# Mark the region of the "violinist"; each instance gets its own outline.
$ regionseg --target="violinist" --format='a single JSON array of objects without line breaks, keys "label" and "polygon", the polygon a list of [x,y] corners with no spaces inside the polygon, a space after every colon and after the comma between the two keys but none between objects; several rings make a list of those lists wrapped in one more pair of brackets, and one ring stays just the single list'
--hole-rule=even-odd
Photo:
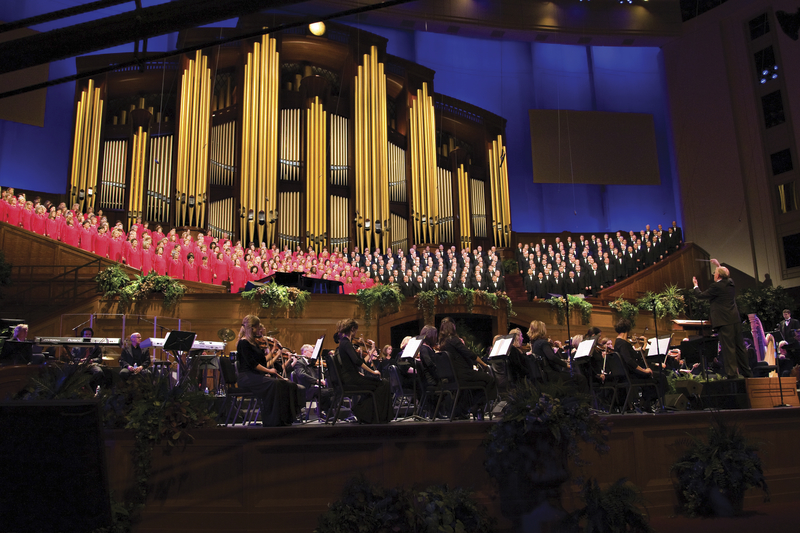
[{"label": "violinist", "polygon": [[439,332],[439,349],[448,353],[453,361],[453,371],[457,375],[459,382],[471,385],[483,385],[486,389],[486,396],[480,391],[476,391],[472,396],[472,402],[468,407],[477,420],[483,420],[484,412],[488,402],[497,399],[497,381],[485,371],[474,370],[474,364],[485,368],[489,366],[467,348],[462,340],[456,334],[456,323],[448,316],[441,321]]},{"label": "violinist", "polygon": [[613,347],[622,360],[622,362],[627,368],[631,378],[642,381],[653,382],[657,385],[658,391],[657,396],[651,387],[642,388],[642,402],[640,406],[642,411],[649,412],[654,412],[655,408],[655,403],[658,399],[663,397],[667,389],[667,381],[665,375],[659,372],[655,372],[650,368],[638,366],[637,356],[628,338],[629,333],[632,327],[631,322],[627,319],[622,318],[616,325],[615,330],[618,335]]},{"label": "violinist", "polygon": [[[388,381],[380,378],[380,373],[366,366],[362,357],[358,355],[351,341],[358,329],[358,323],[353,319],[342,319],[337,326],[338,331],[335,338],[339,343],[338,355],[341,362],[341,374],[340,378],[345,389],[363,389],[373,391],[374,398],[376,403],[378,419],[376,421],[371,398],[364,394],[358,403],[353,406],[353,411],[360,423],[388,423],[392,412],[392,400],[391,389]],[[361,371],[375,375],[378,379],[369,379],[359,373]]]},{"label": "violinist", "polygon": [[333,392],[331,388],[326,388],[327,384],[325,380],[318,377],[318,373],[311,358],[315,347],[309,344],[305,344],[301,347],[300,354],[292,354],[287,364],[287,370],[291,367],[294,379],[297,383],[305,387],[305,401],[309,402],[317,400],[321,410],[326,411],[330,408]]},{"label": "violinist", "polygon": [[[580,392],[584,393],[588,392],[588,383],[583,375],[579,374],[572,374],[568,362],[563,359],[558,355],[561,353],[561,343],[557,341],[552,342],[548,339],[546,326],[542,321],[535,320],[530,323],[528,334],[532,344],[532,353],[544,363],[544,371],[545,375],[549,381],[562,381],[573,386]],[[552,348],[556,348],[557,352]]]},{"label": "violinist", "polygon": [[262,403],[262,425],[267,426],[280,426],[291,425],[299,414],[301,410],[297,400],[297,386],[281,378],[276,369],[268,367],[262,341],[255,341],[262,328],[260,320],[256,315],[247,315],[244,319],[238,336],[237,349],[239,360],[239,367],[238,384],[242,390],[252,392],[260,398]]},{"label": "violinist", "polygon": [[515,328],[509,331],[509,335],[514,335],[513,341],[508,354],[509,361],[508,370],[508,378],[511,383],[519,383],[524,379],[534,382],[535,378],[532,374],[529,364],[527,360],[528,356],[523,352],[522,347],[523,336],[522,332],[519,328]]}]

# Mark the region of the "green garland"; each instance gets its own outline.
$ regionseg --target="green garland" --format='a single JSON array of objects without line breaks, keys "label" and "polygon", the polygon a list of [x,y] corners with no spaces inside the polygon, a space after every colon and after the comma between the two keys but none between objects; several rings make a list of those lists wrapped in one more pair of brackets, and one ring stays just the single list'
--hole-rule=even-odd
[{"label": "green garland", "polygon": [[637,307],[620,296],[615,300],[609,303],[609,307],[615,312],[623,318],[630,320],[632,326],[634,326],[640,310]]},{"label": "green garland", "polygon": [[103,293],[103,297],[107,299],[118,297],[121,303],[126,306],[133,302],[147,299],[151,293],[162,293],[164,297],[164,307],[168,308],[173,306],[180,301],[188,288],[179,281],[168,276],[161,276],[153,271],[143,276],[137,276],[132,282],[121,267],[115,264],[106,268],[95,277],[99,292]]},{"label": "green garland", "polygon": [[241,293],[243,298],[250,300],[259,299],[262,308],[269,309],[274,314],[281,310],[290,310],[296,318],[301,315],[310,299],[310,293],[294,287],[287,287],[273,283],[269,283],[255,289]]},{"label": "green garland", "polygon": [[481,300],[495,310],[500,309],[500,304],[505,301],[505,311],[508,317],[516,316],[511,299],[505,293],[493,293],[465,288],[458,288],[453,290],[439,289],[419,292],[415,297],[417,301],[417,308],[423,312],[423,316],[426,323],[430,322],[436,314],[436,303],[447,305],[452,305],[462,302],[470,315],[473,311],[476,300]]},{"label": "green garland", "polygon": [[[573,295],[567,295],[570,309],[578,308],[581,314],[582,324],[589,324],[591,317],[593,307],[591,303],[584,299]],[[559,296],[543,300],[555,308],[557,315],[557,323],[561,325],[565,324],[566,316],[566,309],[567,301],[563,296]]]},{"label": "green garland", "polygon": [[356,297],[359,306],[363,309],[365,318],[368,323],[373,318],[378,318],[398,312],[405,298],[396,284],[392,284],[384,285],[380,284],[366,289],[362,289],[357,292]]}]

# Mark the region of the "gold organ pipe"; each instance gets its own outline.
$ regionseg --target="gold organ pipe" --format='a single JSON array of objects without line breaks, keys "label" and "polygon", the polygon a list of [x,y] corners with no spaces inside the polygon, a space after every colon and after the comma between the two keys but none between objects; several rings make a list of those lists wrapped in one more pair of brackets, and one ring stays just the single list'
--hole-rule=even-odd
[{"label": "gold organ pipe", "polygon": [[74,139],[72,156],[71,183],[72,189],[70,192],[70,209],[75,202],[77,197],[77,188],[80,164],[80,159],[81,137],[83,121],[84,92],[82,92],[81,97],[78,102],[76,112]]},{"label": "gold organ pipe", "polygon": [[[93,109],[92,105],[94,93],[94,80],[90,79],[88,83],[88,88],[85,94],[86,102],[84,109],[84,113],[81,136],[82,140],[81,160],[78,187],[78,195],[81,190],[86,191],[87,187],[88,170],[90,157],[91,141],[91,127],[93,116]],[[83,212],[86,197],[84,194],[84,200],[79,200]]]},{"label": "gold organ pipe", "polygon": [[[92,135],[90,163],[87,178],[86,196],[85,197],[88,209],[94,210],[97,185],[100,145],[100,135],[102,126],[103,100],[100,99],[100,89],[96,87],[94,98],[94,119],[92,125]],[[89,189],[92,189],[92,196],[89,195]]]},{"label": "gold organ pipe", "polygon": [[[259,102],[257,116],[257,122],[253,131],[255,141],[255,149],[258,156],[257,160],[251,160],[253,174],[249,186],[248,225],[250,239],[255,241],[255,229],[261,186],[260,182],[264,176],[266,165],[265,157],[266,149],[266,115],[267,109],[266,100],[267,96],[266,85],[267,52],[263,37],[261,42],[254,43],[254,101]],[[249,212],[253,214],[252,219]]]},{"label": "gold organ pipe", "polygon": [[[250,151],[250,120],[251,108],[250,88],[251,70],[250,66],[254,57],[252,53],[248,53],[244,71],[243,110],[242,139],[242,152],[241,173],[240,196],[240,210],[244,210],[247,203],[247,199],[245,193],[250,177],[249,169]],[[245,223],[245,219],[240,217],[240,234],[244,236]]]}]

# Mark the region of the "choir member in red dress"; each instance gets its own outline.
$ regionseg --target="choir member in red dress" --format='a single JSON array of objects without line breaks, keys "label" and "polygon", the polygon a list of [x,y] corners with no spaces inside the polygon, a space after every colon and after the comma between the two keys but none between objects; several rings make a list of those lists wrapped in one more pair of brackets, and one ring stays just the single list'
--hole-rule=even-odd
[{"label": "choir member in red dress", "polygon": [[61,226],[57,217],[57,213],[54,207],[50,212],[46,221],[46,225],[45,234],[52,239],[59,240],[60,236],[60,230]]},{"label": "choir member in red dress", "polygon": [[154,255],[152,247],[151,240],[146,233],[143,233],[142,247],[141,251],[142,257],[142,272],[146,274],[154,270]]},{"label": "choir member in red dress", "polygon": [[247,278],[247,272],[241,265],[241,260],[237,257],[234,261],[234,266],[230,273],[231,287],[231,293],[237,293],[246,286]]},{"label": "choir member in red dress", "polygon": [[163,246],[159,246],[157,249],[153,259],[153,266],[155,271],[158,275],[162,276],[166,275],[167,271],[167,266],[165,258],[163,254],[164,250]]},{"label": "choir member in red dress", "polygon": [[112,231],[112,236],[109,243],[109,259],[118,262],[122,262],[122,247],[124,242],[124,236],[120,229],[115,227]]},{"label": "choir member in red dress", "polygon": [[72,216],[68,216],[65,221],[65,225],[62,229],[61,234],[61,240],[65,243],[76,247],[79,245],[80,233],[80,228],[76,225]]},{"label": "choir member in red dress", "polygon": [[10,196],[9,203],[6,214],[6,221],[13,226],[20,226],[21,221],[22,211],[19,205],[16,197]]},{"label": "choir member in red dress", "polygon": [[229,276],[230,272],[229,266],[222,253],[219,253],[216,260],[214,267],[214,275],[213,284],[218,285],[222,285],[222,283],[229,280]]},{"label": "choir member in red dress", "polygon": [[85,219],[79,232],[79,247],[83,250],[91,252],[94,252],[94,243],[96,235],[92,229],[89,221]]},{"label": "choir member in red dress", "polygon": [[179,251],[177,249],[172,252],[172,256],[167,265],[168,271],[168,275],[173,278],[178,279],[182,279],[184,274],[184,264],[180,257]]},{"label": "choir member in red dress", "polygon": [[46,208],[42,205],[37,205],[34,211],[34,214],[32,220],[32,230],[40,235],[46,235],[46,225],[47,217]]},{"label": "choir member in red dress", "polygon": [[21,217],[21,221],[20,225],[27,230],[32,231],[32,218],[34,213],[33,208],[33,202],[29,201],[24,201],[24,196],[23,199],[19,204],[22,208]]},{"label": "choir member in red dress", "polygon": [[108,233],[108,228],[107,224],[103,224],[98,230],[98,234],[95,238],[94,249],[95,247],[95,254],[96,254],[104,258],[107,258],[109,254],[110,244],[110,237]]},{"label": "choir member in red dress", "polygon": [[183,279],[190,281],[199,281],[199,265],[195,262],[195,258],[193,253],[189,253],[187,256],[187,260],[184,266],[184,275]]},{"label": "choir member in red dress", "polygon": [[139,242],[136,238],[132,238],[124,258],[124,262],[128,265],[134,268],[142,270],[142,251],[139,246]]},{"label": "choir member in red dress", "polygon": [[211,284],[213,280],[214,273],[213,269],[209,265],[209,256],[203,256],[201,264],[199,270],[199,278],[200,282],[205,283]]}]

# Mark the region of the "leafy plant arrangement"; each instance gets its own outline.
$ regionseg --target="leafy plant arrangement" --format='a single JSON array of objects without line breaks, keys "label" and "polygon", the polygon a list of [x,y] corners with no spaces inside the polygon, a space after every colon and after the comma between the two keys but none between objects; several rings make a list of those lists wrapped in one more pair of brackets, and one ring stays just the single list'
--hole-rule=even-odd
[{"label": "leafy plant arrangement", "polygon": [[764,324],[774,324],[782,321],[782,313],[783,309],[795,310],[796,305],[793,299],[782,286],[772,287],[767,287],[760,286],[744,290],[737,298],[737,306],[742,314],[756,313]]},{"label": "leafy plant arrangement", "polygon": [[177,280],[168,276],[161,276],[154,272],[151,272],[143,276],[138,276],[125,290],[130,296],[130,300],[135,301],[145,299],[152,293],[162,293],[164,297],[164,306],[168,308],[173,306],[182,298],[186,291],[186,286],[182,284]]},{"label": "leafy plant arrangement", "polygon": [[627,319],[634,325],[640,309],[620,296],[615,300],[609,303],[609,307],[621,317]]},{"label": "leafy plant arrangement", "polygon": [[135,443],[132,455],[137,484],[136,491],[130,499],[128,506],[132,511],[144,505],[149,489],[148,481],[150,473],[152,452],[156,445],[164,443],[170,448],[191,443],[195,439],[188,431],[194,428],[213,426],[216,422],[213,411],[213,399],[199,391],[195,380],[185,380],[172,388],[166,375],[153,380],[148,378],[132,378],[118,384],[113,390],[107,391],[100,396],[104,409],[104,420],[106,428],[129,429],[135,431]]},{"label": "leafy plant arrangement", "polygon": [[570,309],[580,309],[582,324],[588,324],[590,321],[593,307],[591,303],[582,298],[572,295],[568,295],[566,299],[562,296],[546,299],[543,301],[554,307],[556,311],[558,325],[564,325],[566,318],[566,308],[568,300]]},{"label": "leafy plant arrangement", "polygon": [[356,299],[359,305],[364,311],[364,316],[367,321],[398,312],[405,298],[396,284],[389,284],[387,285],[376,285],[367,289],[362,289],[357,292]]},{"label": "leafy plant arrangement", "polygon": [[765,495],[765,501],[769,501],[769,490],[764,477],[761,460],[757,453],[759,447],[748,442],[737,424],[729,425],[717,420],[708,429],[705,440],[692,435],[690,445],[686,451],[672,466],[671,471],[676,475],[675,483],[679,504],[683,512],[691,516],[728,515],[741,511],[745,491],[752,487],[761,488]]},{"label": "leafy plant arrangement", "polygon": [[113,264],[100,272],[94,279],[98,285],[98,291],[102,293],[104,298],[109,299],[116,297],[127,298],[127,294],[123,294],[124,289],[132,282],[128,276],[118,264]]},{"label": "leafy plant arrangement", "polygon": [[516,260],[510,258],[502,260],[504,270],[508,274],[519,274],[519,266]]},{"label": "leafy plant arrangement", "polygon": [[57,362],[45,365],[36,377],[32,377],[22,390],[16,395],[16,399],[25,400],[83,400],[92,399],[95,393],[90,386],[91,374],[84,371],[90,363],[74,364],[66,364]]},{"label": "leafy plant arrangement", "polygon": [[509,390],[501,421],[492,426],[486,443],[486,460],[484,464],[489,475],[498,481],[505,513],[513,516],[532,510],[569,478],[567,463],[571,460],[577,467],[587,463],[580,456],[579,442],[590,444],[598,453],[608,452],[609,424],[592,410],[588,397],[576,395],[574,391],[562,386],[544,388],[525,380]]},{"label": "leafy plant arrangement", "polygon": [[164,307],[170,307],[176,304],[183,296],[187,290],[185,286],[177,280],[168,276],[161,276],[153,271],[143,276],[137,276],[132,282],[119,265],[115,264],[106,268],[95,277],[98,287],[98,291],[102,293],[104,298],[118,297],[123,305],[127,305],[132,302],[146,299],[151,293],[162,293],[164,297]]},{"label": "leafy plant arrangement", "polygon": [[653,311],[655,305],[655,315],[657,319],[668,318],[673,319],[683,314],[685,306],[682,290],[675,285],[668,285],[663,292],[655,293],[649,291],[642,297],[637,300],[637,305],[640,310],[644,310]]},{"label": "leafy plant arrangement", "polygon": [[644,503],[641,491],[634,485],[622,477],[606,489],[601,489],[595,479],[587,479],[581,488],[581,498],[584,502],[585,506],[566,516],[564,522],[569,530],[580,531],[587,533],[615,533],[619,532],[642,533],[650,533],[654,531],[649,522],[649,518],[646,512],[642,510]]},{"label": "leafy plant arrangement", "polygon": [[294,287],[286,287],[273,282],[264,285],[252,290],[242,292],[242,297],[249,300],[260,299],[261,308],[270,309],[273,315],[282,310],[291,310],[294,316],[298,316],[302,314],[310,298],[310,293]]},{"label": "leafy plant arrangement", "polygon": [[363,476],[350,479],[345,485],[340,499],[330,504],[327,512],[320,516],[315,533],[394,532],[399,533],[448,531],[452,532],[491,533],[494,529],[494,524],[485,510],[475,502],[472,493],[463,489],[450,489],[446,486],[434,486],[421,491],[405,490],[401,488],[386,488],[369,482]]},{"label": "leafy plant arrangement", "polygon": [[[702,374],[681,373],[680,375],[672,373],[668,373],[666,378],[667,380],[667,390],[666,394],[677,394],[677,388],[676,383],[679,381],[685,381],[689,380],[703,383],[706,381],[706,377]],[[708,381],[715,381],[723,378],[719,375],[712,372],[707,372]]]}]

